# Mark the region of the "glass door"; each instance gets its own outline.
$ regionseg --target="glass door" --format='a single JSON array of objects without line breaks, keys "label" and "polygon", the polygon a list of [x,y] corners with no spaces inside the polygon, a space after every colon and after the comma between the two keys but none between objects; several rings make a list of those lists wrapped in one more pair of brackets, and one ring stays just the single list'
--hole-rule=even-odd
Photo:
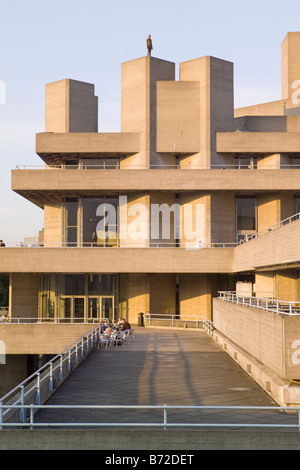
[{"label": "glass door", "polygon": [[100,316],[101,298],[99,297],[89,297],[88,300],[88,322],[93,322],[99,320],[100,320]]},{"label": "glass door", "polygon": [[59,321],[62,322],[69,322],[71,321],[72,311],[72,299],[71,297],[67,297],[65,298],[61,298],[60,309],[60,317]]},{"label": "glass door", "polygon": [[60,317],[59,322],[72,322],[83,323],[85,318],[84,314],[85,308],[85,297],[79,297],[68,296],[64,297],[61,297],[60,306]]},{"label": "glass door", "polygon": [[85,298],[83,297],[73,297],[73,321],[78,323],[83,323],[84,321],[84,312]]},{"label": "glass door", "polygon": [[109,319],[113,321],[114,319],[114,297],[112,296],[102,296],[101,299],[101,318],[104,319]]}]

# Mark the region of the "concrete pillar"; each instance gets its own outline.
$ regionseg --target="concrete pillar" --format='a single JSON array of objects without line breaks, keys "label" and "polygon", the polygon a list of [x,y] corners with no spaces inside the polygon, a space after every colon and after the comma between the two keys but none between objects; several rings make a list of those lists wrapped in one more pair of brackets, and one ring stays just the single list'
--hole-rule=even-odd
[{"label": "concrete pillar", "polygon": [[256,297],[274,297],[276,296],[275,289],[275,280],[274,273],[272,272],[258,272],[260,273],[255,273],[255,289]]},{"label": "concrete pillar", "polygon": [[282,99],[287,100],[287,108],[295,107],[299,107],[300,103],[300,32],[289,32],[286,36],[282,44]]},{"label": "concrete pillar", "polygon": [[233,112],[234,108],[233,95],[233,63],[212,57],[203,57],[197,59],[181,63],[180,66],[180,81],[200,81],[200,156],[201,164],[205,166],[223,164],[232,160],[232,158],[217,154],[215,133],[218,131],[233,131]]},{"label": "concrete pillar", "polygon": [[298,274],[296,270],[284,270],[276,272],[276,298],[280,300],[289,301],[297,301],[300,299],[299,294],[299,287]]},{"label": "concrete pillar", "polygon": [[211,194],[211,242],[218,243],[235,243],[235,194],[232,192],[216,192]]},{"label": "concrete pillar", "polygon": [[176,314],[176,274],[150,274],[150,312],[154,314]]},{"label": "concrete pillar", "polygon": [[45,132],[51,132],[65,133],[72,132],[98,132],[98,99],[94,94],[94,85],[75,80],[66,79],[55,82],[46,85],[46,99],[45,122]]},{"label": "concrete pillar", "polygon": [[180,228],[181,232],[180,247],[196,247],[201,240],[203,246],[209,246],[211,242],[211,205],[210,207],[211,202],[210,195],[201,193],[179,193],[179,199],[181,211],[180,218]]},{"label": "concrete pillar", "polygon": [[195,315],[204,316],[209,319],[211,318],[211,306],[214,287],[214,276],[206,274],[179,274],[179,292],[180,312],[180,316],[189,315]]},{"label": "concrete pillar", "polygon": [[121,132],[140,132],[140,152],[132,159],[132,163],[148,169],[151,164],[156,164],[160,162],[160,158],[156,151],[157,127],[156,115],[157,107],[157,82],[166,80],[170,81],[175,79],[175,64],[167,61],[148,56],[122,63],[121,108]]},{"label": "concrete pillar", "polygon": [[145,247],[149,246],[150,228],[150,194],[129,193],[120,197],[119,218],[120,227],[119,228],[119,240],[120,246],[127,247],[132,246]]},{"label": "concrete pillar", "polygon": [[0,398],[10,391],[20,383],[28,377],[27,355],[16,355],[6,354],[6,363],[0,365]]},{"label": "concrete pillar", "polygon": [[38,319],[38,299],[40,284],[40,276],[37,274],[19,274],[13,273],[11,276],[11,314],[12,318],[28,318]]},{"label": "concrete pillar", "polygon": [[138,316],[138,312],[149,313],[150,309],[150,280],[148,274],[119,274],[119,316],[122,317],[127,318],[130,323],[137,324]]}]

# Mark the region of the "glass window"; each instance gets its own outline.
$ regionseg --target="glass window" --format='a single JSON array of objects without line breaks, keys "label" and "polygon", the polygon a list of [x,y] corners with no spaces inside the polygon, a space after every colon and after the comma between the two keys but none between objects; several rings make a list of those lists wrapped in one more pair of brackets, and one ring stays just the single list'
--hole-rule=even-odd
[{"label": "glass window", "polygon": [[88,295],[113,295],[113,290],[114,284],[113,279],[113,275],[95,274],[90,274],[92,275],[88,275]]},{"label": "glass window", "polygon": [[257,157],[240,155],[235,157],[235,168],[238,169],[257,169]]},{"label": "glass window", "polygon": [[79,161],[80,160],[66,160],[65,159],[64,164],[65,169],[78,169]]},{"label": "glass window", "polygon": [[91,246],[113,246],[117,245],[118,224],[117,225],[118,209],[118,198],[113,196],[109,197],[83,197],[83,241],[84,245],[91,244]]},{"label": "glass window", "polygon": [[119,167],[119,159],[115,158],[106,158],[105,161],[105,168],[108,169],[118,169]]},{"label": "glass window", "polygon": [[295,155],[293,158],[293,165],[294,167],[299,169],[300,167],[300,155]]},{"label": "glass window", "polygon": [[85,295],[85,275],[62,275],[61,278],[61,295]]},{"label": "glass window", "polygon": [[104,218],[97,216],[97,210],[100,205],[104,204],[104,197],[84,197],[83,200],[83,244],[89,244],[97,246],[98,244],[97,230],[97,226],[99,222]]},{"label": "glass window", "polygon": [[254,231],[256,230],[256,199],[253,197],[238,197],[236,200],[237,227],[237,230]]},{"label": "glass window", "polygon": [[65,219],[66,237],[66,241],[68,246],[77,246],[77,235],[78,229],[77,225],[78,225],[77,219],[78,203],[78,198],[66,198],[65,205]]},{"label": "glass window", "polygon": [[83,161],[83,168],[86,169],[103,169],[104,167],[104,158],[98,157],[96,158],[84,158]]},{"label": "glass window", "polygon": [[298,196],[296,196],[295,199],[295,214],[298,214],[300,211],[300,197]]}]

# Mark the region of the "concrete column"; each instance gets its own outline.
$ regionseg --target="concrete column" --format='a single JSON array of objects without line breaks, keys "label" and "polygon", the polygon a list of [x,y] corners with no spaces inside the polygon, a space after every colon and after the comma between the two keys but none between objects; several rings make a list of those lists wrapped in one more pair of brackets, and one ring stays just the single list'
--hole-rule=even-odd
[{"label": "concrete column", "polygon": [[257,297],[274,297],[276,296],[275,289],[275,280],[274,273],[272,272],[258,272],[260,273],[255,273],[255,292]]},{"label": "concrete column", "polygon": [[234,107],[233,100],[233,64],[223,60],[212,57],[204,57],[185,62],[180,64],[180,81],[200,81],[200,155],[201,165],[222,164],[232,160],[228,157],[217,154],[215,133],[218,131],[233,131],[233,111]]},{"label": "concrete column", "polygon": [[174,63],[148,56],[123,63],[122,68],[121,118],[121,128],[122,132],[140,132],[140,153],[131,161],[136,165],[147,168],[152,164],[160,164],[160,158],[156,150],[157,128],[156,114],[157,106],[157,82],[166,80],[170,81],[175,79],[175,65]]},{"label": "concrete column", "polygon": [[27,355],[16,355],[6,354],[6,363],[1,365],[0,366],[0,398],[2,397],[20,383],[28,377]]},{"label": "concrete column", "polygon": [[38,315],[38,299],[40,283],[40,278],[39,274],[21,274],[13,273],[11,277],[11,314],[12,318],[33,318],[37,319]]},{"label": "concrete column", "polygon": [[211,317],[211,307],[213,291],[215,283],[214,282],[214,276],[203,274],[180,274],[179,279],[179,292],[180,312],[180,316],[187,315],[195,315],[204,316],[210,319]]},{"label": "concrete column", "polygon": [[300,32],[289,32],[286,36],[282,44],[282,99],[287,100],[287,108],[295,107],[299,107],[300,103]]},{"label": "concrete column", "polygon": [[149,313],[150,309],[150,280],[148,274],[120,274],[119,277],[120,280],[119,285],[119,316],[122,317],[127,318],[130,323],[135,324],[137,323],[138,316],[138,312]]},{"label": "concrete column", "polygon": [[66,79],[55,82],[46,85],[46,99],[45,122],[45,132],[51,132],[65,133],[72,132],[98,132],[98,99],[94,94],[94,85],[74,80]]},{"label": "concrete column", "polygon": [[296,270],[285,270],[276,272],[276,298],[280,300],[289,301],[297,301],[300,299],[299,294],[299,286],[298,275]]},{"label": "concrete column", "polygon": [[154,314],[176,314],[176,274],[150,274],[150,312]]}]

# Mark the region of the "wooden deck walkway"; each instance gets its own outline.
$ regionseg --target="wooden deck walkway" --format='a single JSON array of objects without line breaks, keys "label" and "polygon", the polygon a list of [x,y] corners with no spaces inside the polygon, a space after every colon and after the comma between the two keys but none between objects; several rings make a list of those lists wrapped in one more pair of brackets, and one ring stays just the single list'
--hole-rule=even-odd
[{"label": "wooden deck walkway", "polygon": [[[92,352],[83,363],[55,393],[46,404],[57,405],[186,405],[219,406],[277,406],[274,402],[206,333],[199,331],[173,329],[135,328],[135,341],[125,345]],[[64,410],[56,411],[44,409],[37,414],[35,421],[40,423],[55,422],[120,422],[121,416],[123,422],[162,422],[162,411],[147,411],[143,410],[122,412],[114,410],[107,411],[89,410]],[[195,411],[173,411],[169,420],[191,423],[201,419],[202,422],[238,422],[248,422],[269,419],[273,422],[284,420],[291,421],[291,415],[280,417],[278,412],[267,412],[264,417],[256,412],[239,413],[202,410],[198,415]]]}]

